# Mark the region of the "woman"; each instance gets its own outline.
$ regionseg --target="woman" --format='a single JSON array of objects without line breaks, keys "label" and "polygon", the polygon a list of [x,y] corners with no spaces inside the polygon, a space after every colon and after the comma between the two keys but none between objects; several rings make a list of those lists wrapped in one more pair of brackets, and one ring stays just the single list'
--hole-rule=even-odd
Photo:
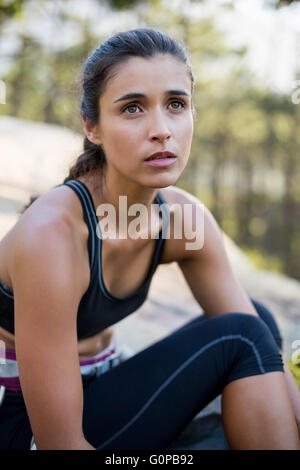
[{"label": "woman", "polygon": [[[119,33],[105,41],[91,54],[84,67],[81,111],[85,132],[84,151],[63,183],[37,199],[22,215],[19,221],[0,243],[1,306],[1,338],[6,344],[7,365],[17,376],[1,373],[6,392],[0,411],[1,448],[29,449],[33,435],[37,449],[162,449],[167,447],[193,417],[216,396],[222,393],[222,415],[227,439],[232,449],[300,449],[296,421],[295,390],[286,377],[280,352],[281,340],[277,326],[270,312],[260,304],[250,300],[232,273],[223,245],[221,232],[211,213],[194,196],[173,186],[187,164],[192,140],[194,113],[192,99],[194,80],[184,45],[160,32],[146,28]],[[162,340],[124,361],[117,356],[114,368],[106,366],[113,357],[111,326],[137,309],[146,299],[151,279],[158,264],[177,262],[205,314],[180,328]],[[174,237],[175,230],[196,222],[201,209],[204,218],[205,240],[199,249],[187,249],[188,235]],[[124,212],[119,196],[126,197],[127,208],[142,207],[150,220],[150,228],[144,218],[139,227],[142,236],[136,237],[133,211]],[[178,218],[173,206],[182,210],[186,204],[193,210]],[[116,228],[115,236],[106,236],[103,221],[111,227]],[[109,207],[116,211],[107,222],[104,216]]]}]

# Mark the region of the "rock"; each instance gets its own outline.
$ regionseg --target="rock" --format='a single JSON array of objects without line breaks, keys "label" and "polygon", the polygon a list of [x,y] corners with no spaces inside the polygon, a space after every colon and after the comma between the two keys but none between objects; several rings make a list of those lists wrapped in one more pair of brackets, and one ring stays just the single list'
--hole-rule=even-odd
[{"label": "rock", "polygon": [[63,178],[67,175],[69,166],[76,158],[81,153],[83,138],[70,130],[58,125],[23,120],[8,116],[0,116],[0,145],[1,149],[0,172],[1,177],[0,182],[0,187],[7,186],[18,191],[22,190],[28,193],[41,193],[60,183]]},{"label": "rock", "polygon": [[19,212],[24,205],[28,203],[31,195],[44,193],[61,182],[67,174],[70,166],[81,152],[82,148],[83,137],[76,134],[66,128],[56,125],[23,120],[8,116],[0,116],[0,146],[1,150],[0,169],[0,240],[11,227],[18,221]]},{"label": "rock", "polygon": [[219,396],[214,400],[201,411],[197,415],[190,423],[168,447],[168,449],[177,450],[230,450],[223,427],[221,417],[221,396]]}]

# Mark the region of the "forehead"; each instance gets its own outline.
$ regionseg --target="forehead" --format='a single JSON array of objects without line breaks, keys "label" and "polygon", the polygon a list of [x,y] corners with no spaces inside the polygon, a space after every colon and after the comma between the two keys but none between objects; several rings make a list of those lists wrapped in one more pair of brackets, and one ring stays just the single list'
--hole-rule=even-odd
[{"label": "forehead", "polygon": [[116,67],[107,83],[106,89],[102,97],[104,101],[108,100],[110,101],[118,98],[123,94],[131,92],[140,92],[148,95],[162,93],[166,90],[173,89],[182,89],[191,94],[191,79],[188,73],[187,68],[185,63],[175,58],[168,54],[161,54],[157,56],[148,58],[136,57],[132,57],[121,63]]}]

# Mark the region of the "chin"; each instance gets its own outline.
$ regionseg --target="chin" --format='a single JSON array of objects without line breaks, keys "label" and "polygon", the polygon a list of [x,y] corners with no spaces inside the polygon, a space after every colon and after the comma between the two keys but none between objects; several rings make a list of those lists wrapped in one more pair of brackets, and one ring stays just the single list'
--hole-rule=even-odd
[{"label": "chin", "polygon": [[175,184],[181,174],[181,173],[176,172],[170,173],[165,172],[167,173],[162,173],[155,176],[150,177],[145,180],[144,185],[149,187],[158,188],[162,188],[170,186]]}]

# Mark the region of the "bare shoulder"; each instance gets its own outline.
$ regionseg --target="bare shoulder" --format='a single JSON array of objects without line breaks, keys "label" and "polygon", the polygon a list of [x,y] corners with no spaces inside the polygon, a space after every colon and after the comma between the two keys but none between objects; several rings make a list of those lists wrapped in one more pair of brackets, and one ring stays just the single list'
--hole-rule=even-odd
[{"label": "bare shoulder", "polygon": [[190,203],[194,204],[201,203],[201,201],[193,195],[187,191],[181,188],[172,185],[165,188],[160,189],[160,191],[165,200],[167,204],[172,204],[176,203],[181,204],[185,204]]},{"label": "bare shoulder", "polygon": [[[211,212],[199,199],[185,191],[178,188],[172,189],[170,192],[164,191],[163,196],[166,194],[166,198],[167,202],[176,201],[180,205],[190,203],[194,214],[196,213],[199,208],[201,222],[196,231],[200,230],[200,244],[186,250],[188,238],[183,236],[181,240],[167,240],[168,249],[171,254],[171,261],[177,261],[180,269],[191,291],[208,318],[217,315],[228,312],[243,312],[258,316],[258,315],[246,292],[239,281],[232,268],[224,242],[224,234],[215,218]],[[169,198],[168,199],[168,194],[172,194]],[[186,217],[190,221],[191,217]]]},{"label": "bare shoulder", "polygon": [[[58,242],[62,248],[72,251],[73,255],[74,263],[77,261],[82,267],[88,260],[88,249],[87,244],[88,230],[82,219],[82,211],[80,202],[76,196],[70,188],[65,186],[54,188],[40,196],[20,217],[18,221],[8,234],[6,242],[8,255],[7,260],[7,267],[10,277],[14,256],[21,248],[38,246],[40,250],[47,250],[50,243]],[[87,270],[79,270],[83,273],[86,273],[86,278],[83,282],[88,283],[89,268],[87,263]]]},{"label": "bare shoulder", "polygon": [[198,198],[192,194],[185,190],[181,188],[173,186],[168,186],[170,187],[164,188],[160,191],[165,200],[167,204],[171,206],[174,205],[179,205],[183,210],[185,206],[191,208],[185,211],[185,216],[189,218],[192,216],[194,217],[196,212],[194,211],[201,209],[206,212],[206,214],[212,216],[210,212],[203,202]]},{"label": "bare shoulder", "polygon": [[[170,208],[170,239],[167,244],[166,251],[166,256],[164,262],[182,261],[197,257],[202,253],[205,239],[210,239],[214,236],[220,237],[221,232],[213,215],[204,203],[198,198],[184,189],[172,186],[160,190],[163,197]],[[175,228],[177,225],[177,236],[175,236]]]},{"label": "bare shoulder", "polygon": [[34,202],[21,216],[18,222],[15,226],[16,232],[26,225],[37,224],[42,227],[44,224],[49,225],[49,223],[59,222],[59,221],[67,223],[75,227],[79,216],[80,216],[81,205],[76,195],[74,195],[74,191],[66,186],[60,186],[52,189],[38,197]]}]

